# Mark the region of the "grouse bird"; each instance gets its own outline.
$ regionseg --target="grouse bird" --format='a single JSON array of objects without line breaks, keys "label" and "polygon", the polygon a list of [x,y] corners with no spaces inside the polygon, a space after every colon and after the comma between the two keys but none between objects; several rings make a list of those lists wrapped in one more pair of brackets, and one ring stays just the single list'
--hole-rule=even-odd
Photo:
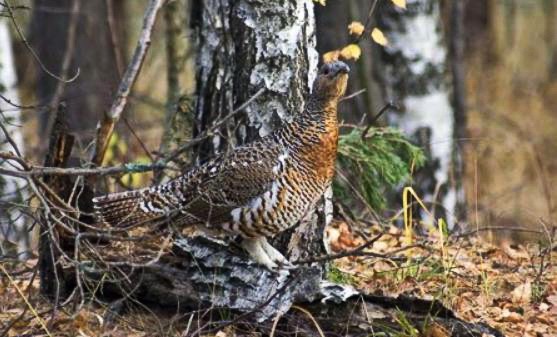
[{"label": "grouse bird", "polygon": [[255,261],[273,270],[278,268],[291,266],[287,259],[268,243],[267,239],[293,226],[314,208],[322,195],[331,183],[334,173],[338,136],[337,106],[346,89],[349,67],[343,62],[338,61],[321,66],[314,84],[312,92],[302,113],[267,136],[209,160],[200,166],[164,184],[138,190],[111,194],[94,198],[93,202],[101,220],[118,227],[128,227],[146,224],[170,224],[175,227],[195,225],[241,235],[243,247]]}]

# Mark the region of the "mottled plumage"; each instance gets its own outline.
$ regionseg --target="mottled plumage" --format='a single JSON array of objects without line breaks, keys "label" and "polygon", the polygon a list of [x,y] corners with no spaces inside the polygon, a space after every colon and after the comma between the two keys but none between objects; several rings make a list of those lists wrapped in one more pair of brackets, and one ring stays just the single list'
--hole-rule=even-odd
[{"label": "mottled plumage", "polygon": [[287,260],[266,241],[266,237],[271,237],[293,226],[314,207],[333,179],[338,136],[337,105],[346,88],[348,66],[341,62],[335,62],[322,67],[314,84],[313,91],[303,112],[266,137],[237,148],[230,152],[216,157],[165,184],[139,190],[106,195],[94,199],[95,206],[104,221],[114,226],[126,227],[144,224],[163,224],[170,223],[174,226],[200,225],[241,235],[246,249],[255,260],[271,268],[287,264]]}]

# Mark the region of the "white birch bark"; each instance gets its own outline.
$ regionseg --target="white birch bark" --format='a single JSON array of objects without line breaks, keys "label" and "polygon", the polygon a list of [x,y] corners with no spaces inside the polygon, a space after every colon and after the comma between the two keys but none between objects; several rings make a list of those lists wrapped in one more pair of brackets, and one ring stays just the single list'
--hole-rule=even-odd
[{"label": "white birch bark", "polygon": [[[251,102],[243,114],[230,121],[227,126],[215,133],[211,140],[200,146],[197,150],[201,161],[215,153],[225,151],[230,147],[267,135],[282,122],[287,121],[304,108],[305,98],[310,91],[317,72],[318,55],[315,46],[315,24],[312,0],[288,0],[266,1],[247,0],[237,1],[208,0],[203,2],[198,18],[193,18],[198,33],[199,49],[197,61],[197,97],[194,115],[194,136],[201,133],[214,122],[224,117],[263,88],[264,93]],[[299,226],[287,237],[281,236],[278,245],[286,249],[291,257],[306,257],[310,252],[317,254],[324,249],[322,240],[308,243],[311,237],[315,239],[324,237],[317,228],[322,229],[327,220],[325,214],[332,214],[332,204],[329,197],[320,216],[308,217],[308,224]]]},{"label": "white birch bark", "polygon": [[[303,109],[304,98],[310,90],[316,74],[318,57],[315,47],[313,1],[307,0],[256,1],[252,0],[234,1],[209,0],[203,2],[201,16],[198,20],[199,51],[197,61],[197,91],[198,95],[195,110],[196,125],[195,132],[200,133],[207,125],[231,112],[233,108],[246,101],[260,89],[264,88],[266,92],[250,104],[238,128],[231,133],[224,131],[212,138],[212,145],[204,151],[215,152],[223,151],[227,145],[249,141],[266,135],[283,120],[288,120],[295,114]],[[234,127],[239,124],[237,119],[229,123]]]},{"label": "white birch bark", "polygon": [[[25,184],[23,180],[14,177],[0,176],[0,255],[8,254],[10,242],[16,245],[18,256],[22,258],[30,247],[30,236],[26,227],[26,218],[14,204],[20,204],[25,198]],[[17,106],[20,102],[16,87],[17,81],[8,20],[0,17],[0,94]],[[22,131],[20,125],[20,110],[13,105],[0,99],[0,121],[21,153],[24,149],[24,145]],[[0,132],[0,151],[16,153],[16,151],[8,141],[4,132]],[[12,168],[9,164],[0,160],[0,165]]]},{"label": "white birch bark", "polygon": [[[429,157],[428,165],[416,176],[416,186],[424,200],[432,206],[436,218],[444,217],[451,229],[456,223],[455,212],[457,204],[464,201],[463,189],[457,189],[455,182],[452,178],[454,142],[454,112],[451,103],[451,88],[447,76],[447,48],[444,42],[439,2],[434,0],[416,0],[408,2],[407,11],[391,7],[379,15],[381,27],[389,38],[389,44],[385,49],[383,80],[385,84],[386,97],[402,105],[401,113],[390,115],[389,123],[399,127],[424,147]],[[428,217],[422,213],[424,219]]]}]

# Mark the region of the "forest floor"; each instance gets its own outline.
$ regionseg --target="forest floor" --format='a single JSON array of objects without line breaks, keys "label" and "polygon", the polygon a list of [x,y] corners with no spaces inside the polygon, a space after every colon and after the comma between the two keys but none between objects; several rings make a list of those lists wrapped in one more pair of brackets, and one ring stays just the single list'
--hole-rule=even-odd
[{"label": "forest floor", "polygon": [[[389,254],[390,260],[367,256],[347,257],[335,261],[329,277],[331,281],[350,284],[364,292],[377,295],[396,296],[402,294],[427,299],[436,299],[442,302],[463,320],[486,323],[502,332],[507,336],[557,337],[557,250],[537,245],[492,245],[484,241],[485,232],[479,231],[441,240],[437,232],[433,231],[409,240],[399,228],[391,227],[369,250],[375,253]],[[109,307],[97,302],[69,303],[54,312],[49,301],[39,296],[39,282],[36,270],[36,258],[23,263],[4,263],[0,265],[0,336],[182,336],[187,328],[188,316],[154,311],[138,305],[120,316],[111,315]],[[327,232],[333,250],[337,252],[354,249],[367,240],[360,235],[356,235],[345,222],[336,222]],[[380,231],[379,227],[367,226],[365,236],[369,238]],[[233,327],[216,333],[218,337],[235,336]]]}]

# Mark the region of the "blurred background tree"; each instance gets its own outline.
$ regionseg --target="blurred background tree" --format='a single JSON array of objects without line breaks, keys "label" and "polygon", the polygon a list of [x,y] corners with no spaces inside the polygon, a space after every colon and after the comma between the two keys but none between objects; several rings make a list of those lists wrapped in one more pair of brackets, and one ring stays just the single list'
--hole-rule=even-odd
[{"label": "blurred background tree", "polygon": [[79,76],[73,82],[65,83],[60,81],[43,71],[36,71],[36,93],[38,104],[46,106],[39,113],[39,128],[42,138],[46,136],[53,122],[54,112],[61,101],[66,102],[68,109],[68,120],[70,128],[75,131],[82,149],[86,147],[93,137],[100,110],[109,105],[127,63],[126,15],[125,2],[118,0],[98,0],[94,1],[72,0],[34,0],[30,23],[31,46],[36,50],[38,56],[48,70],[63,78],[69,79],[79,72]]},{"label": "blurred background tree", "polygon": [[[25,155],[25,145],[22,131],[20,127],[21,121],[21,112],[17,107],[21,104],[17,88],[17,79],[15,65],[15,56],[11,45],[12,41],[9,30],[9,22],[7,18],[0,17],[0,94],[2,98],[0,102],[0,123],[2,123],[2,130],[0,134],[0,152],[12,151],[12,144],[16,145],[20,152],[16,155]],[[25,183],[23,180],[12,177],[0,175],[0,255],[16,255],[21,258],[25,257],[31,248],[29,232],[31,224],[22,212],[19,206],[24,204],[27,196]],[[7,168],[12,166],[6,161],[0,158],[0,167]]]}]

